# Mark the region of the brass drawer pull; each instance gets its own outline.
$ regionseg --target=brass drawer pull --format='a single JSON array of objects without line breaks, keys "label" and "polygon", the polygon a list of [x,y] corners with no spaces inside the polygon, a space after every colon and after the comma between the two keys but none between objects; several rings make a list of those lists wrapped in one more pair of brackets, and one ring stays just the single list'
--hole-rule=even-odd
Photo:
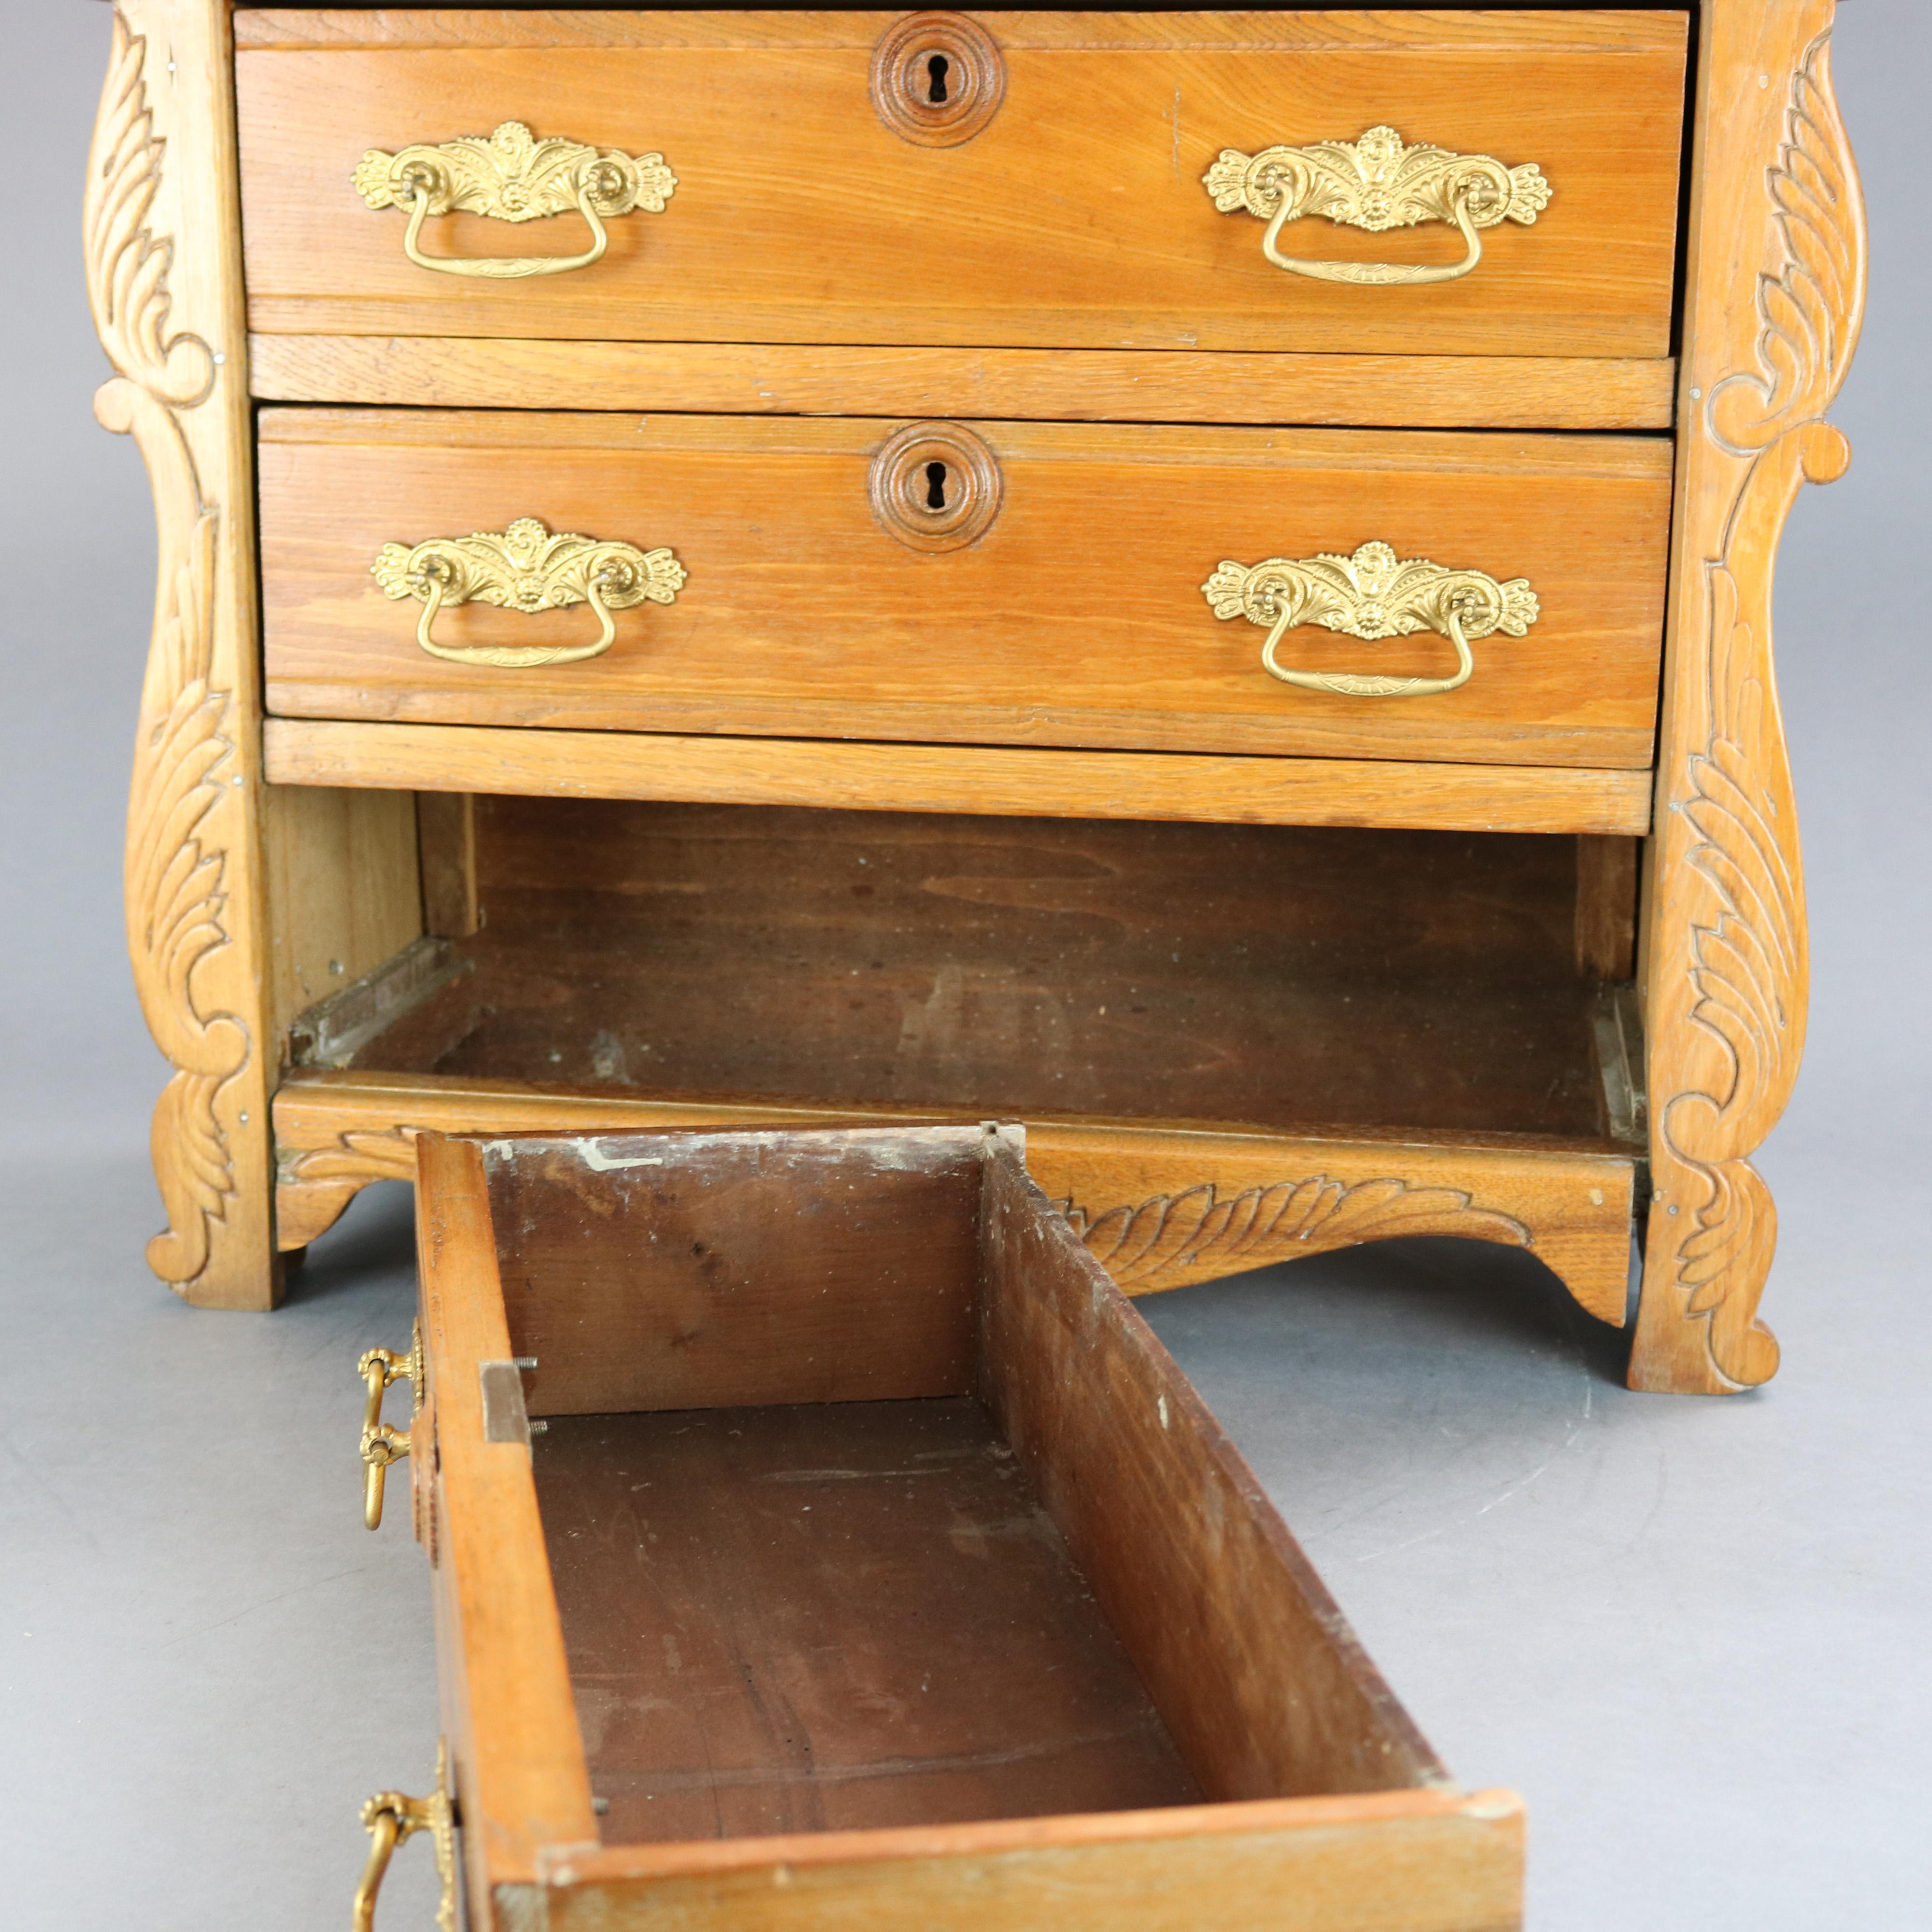
[{"label": "brass drawer pull", "polygon": [[[403,246],[409,260],[423,268],[475,278],[514,279],[586,268],[602,258],[608,244],[605,221],[638,210],[660,213],[676,186],[676,178],[658,152],[638,155],[554,137],[538,141],[520,122],[506,122],[488,136],[460,137],[438,144],[415,144],[393,154],[374,148],[366,152],[352,176],[353,184],[371,210],[406,206],[410,212]],[[418,242],[425,218],[461,211],[516,224],[573,211],[580,213],[592,230],[592,246],[579,255],[466,259],[433,256],[422,251]]]},{"label": "brass drawer pull", "polygon": [[380,1527],[382,1515],[386,1467],[410,1454],[411,1433],[396,1430],[381,1420],[383,1394],[397,1380],[408,1379],[412,1388],[412,1418],[422,1411],[424,1391],[420,1324],[414,1333],[411,1352],[406,1358],[380,1348],[367,1351],[359,1359],[357,1372],[364,1382],[367,1396],[359,1451],[364,1466],[364,1526],[372,1531]]},{"label": "brass drawer pull", "polygon": [[[454,662],[520,668],[585,660],[608,650],[616,636],[612,613],[645,602],[670,605],[688,575],[668,548],[644,552],[627,543],[551,532],[538,519],[521,518],[501,532],[478,532],[463,538],[432,538],[411,547],[397,542],[385,543],[370,568],[386,595],[394,600],[415,596],[424,606],[416,632],[418,644],[428,654]],[[599,620],[596,640],[578,646],[499,646],[441,645],[430,634],[438,610],[472,601],[532,614],[587,602]]]},{"label": "brass drawer pull", "polygon": [[440,1896],[436,1921],[438,1932],[458,1932],[454,1808],[448,1792],[447,1743],[439,1740],[436,1787],[428,1796],[419,1798],[397,1792],[382,1792],[368,1799],[362,1808],[361,1822],[371,1838],[370,1849],[352,1904],[352,1932],[373,1932],[376,1898],[394,1850],[420,1830],[430,1832],[440,1883]]},{"label": "brass drawer pull", "polygon": [[[1470,273],[1482,257],[1480,231],[1508,219],[1530,226],[1550,200],[1552,189],[1534,163],[1510,168],[1486,155],[1459,155],[1426,143],[1408,146],[1392,128],[1378,125],[1354,142],[1324,142],[1303,148],[1273,146],[1251,157],[1234,148],[1225,148],[1202,179],[1217,208],[1226,214],[1243,210],[1269,223],[1262,242],[1265,259],[1282,270],[1320,280],[1371,285],[1408,284],[1451,280]],[[1464,260],[1450,266],[1314,260],[1285,256],[1276,246],[1283,225],[1305,214],[1326,215],[1332,222],[1376,232],[1432,220],[1451,222],[1462,231],[1467,250]]]},{"label": "brass drawer pull", "polygon": [[[1498,632],[1521,638],[1539,616],[1538,600],[1526,579],[1501,582],[1479,571],[1451,569],[1424,559],[1400,560],[1391,545],[1371,541],[1348,557],[1324,554],[1301,561],[1272,558],[1251,567],[1225,560],[1201,589],[1220,619],[1240,616],[1270,628],[1262,660],[1270,675],[1301,688],[1354,697],[1418,696],[1451,692],[1469,680],[1474,664],[1469,644]],[[1290,670],[1276,662],[1276,649],[1287,629],[1310,625],[1372,641],[1432,629],[1448,638],[1456,652],[1457,670],[1447,678],[1424,678]]]}]

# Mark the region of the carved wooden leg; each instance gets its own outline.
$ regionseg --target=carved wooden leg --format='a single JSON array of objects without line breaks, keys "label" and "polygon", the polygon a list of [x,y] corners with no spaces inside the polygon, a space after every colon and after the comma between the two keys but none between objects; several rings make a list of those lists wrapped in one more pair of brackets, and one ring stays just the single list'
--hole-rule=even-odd
[{"label": "carved wooden leg", "polygon": [[86,265],[97,330],[116,373],[97,394],[95,413],[106,428],[134,436],[148,467],[156,504],[159,569],[154,628],[142,693],[130,802],[125,879],[127,926],[138,991],[149,1030],[175,1070],[155,1109],[150,1143],[168,1225],[148,1246],[150,1266],[188,1300],[213,1306],[269,1307],[279,1292],[272,1231],[268,1102],[274,1057],[263,1004],[262,872],[252,805],[260,782],[250,446],[226,7],[218,0],[122,0],[113,16],[112,55],[89,159],[85,203]]},{"label": "carved wooden leg", "polygon": [[[1685,326],[1676,545],[1655,830],[1652,842],[1644,964],[1654,1186],[1630,1386],[1658,1390],[1725,1393],[1764,1382],[1778,1366],[1778,1345],[1755,1314],[1774,1246],[1775,1216],[1768,1189],[1748,1161],[1786,1106],[1803,1047],[1808,977],[1798,830],[1774,679],[1770,622],[1774,549],[1799,486],[1842,475],[1850,454],[1842,434],[1821,419],[1848,368],[1862,318],[1866,244],[1858,182],[1828,80],[1831,0],[1782,0],[1776,6],[1705,8],[1696,197],[1691,216],[1690,286],[1703,292]],[[1710,270],[1712,254],[1729,264],[1742,249],[1760,275]]]}]

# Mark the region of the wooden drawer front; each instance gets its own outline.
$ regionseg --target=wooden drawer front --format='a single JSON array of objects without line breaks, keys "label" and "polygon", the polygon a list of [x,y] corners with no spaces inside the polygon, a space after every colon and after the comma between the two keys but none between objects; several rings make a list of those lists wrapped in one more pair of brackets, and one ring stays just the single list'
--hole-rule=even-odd
[{"label": "wooden drawer front", "polygon": [[[965,548],[922,551],[888,532],[868,494],[875,456],[898,426],[844,420],[266,410],[259,451],[268,710],[306,717],[1634,767],[1650,761],[1658,682],[1670,464],[1667,442],[1642,438],[991,424],[970,425],[996,461],[1004,494],[992,526]],[[1474,673],[1461,688],[1428,696],[1365,697],[1296,688],[1263,669],[1264,629],[1215,616],[1202,588],[1222,563],[1351,553],[1372,540],[1450,568],[1528,581],[1540,613],[1522,637],[1498,632],[1474,644]],[[590,660],[520,668],[440,660],[418,646],[418,602],[386,596],[370,568],[384,545],[500,530],[526,517],[557,531],[670,550],[688,575],[675,602],[620,611],[613,648]],[[1454,664],[1451,643],[1431,631],[1371,641],[1308,626],[1286,633],[1279,656],[1288,668],[1434,678]],[[583,607],[531,615],[470,603],[435,616],[439,646],[588,645],[598,625]]]},{"label": "wooden drawer front", "polygon": [[[239,14],[238,73],[246,268],[252,326],[263,332],[707,340],[1663,356],[1668,351],[1687,40],[1681,12],[978,14],[998,44],[1004,94],[990,122],[962,146],[925,146],[892,132],[872,106],[868,74],[892,14],[273,11]],[[1505,218],[1481,231],[1484,258],[1463,279],[1422,286],[1353,286],[1283,272],[1263,257],[1264,221],[1217,210],[1203,179],[1222,152],[1355,142],[1380,125],[1417,144],[1540,170],[1552,197],[1532,226]],[[677,183],[664,212],[614,218],[604,259],[574,272],[492,281],[434,272],[405,259],[404,212],[366,208],[351,182],[364,152],[483,135],[509,122],[548,137],[664,157]],[[1288,256],[1354,262],[1451,265],[1463,256],[1463,238],[1441,218],[1374,233],[1311,214],[1287,225],[1280,246]],[[578,214],[515,223],[462,213],[426,221],[421,247],[447,256],[568,256],[586,248],[586,227]]]},{"label": "wooden drawer front", "polygon": [[1052,1932],[1072,1922],[1124,1931],[1504,1932],[1520,1923],[1523,1812],[1513,1793],[1459,1790],[1372,1667],[1252,1474],[1144,1322],[1026,1174],[1006,1130],[896,1128],[842,1132],[735,1132],[419,1142],[423,1366],[431,1398],[411,1460],[428,1477],[445,1732],[453,1762],[472,1924],[765,1932],[918,1925],[932,1932]]}]

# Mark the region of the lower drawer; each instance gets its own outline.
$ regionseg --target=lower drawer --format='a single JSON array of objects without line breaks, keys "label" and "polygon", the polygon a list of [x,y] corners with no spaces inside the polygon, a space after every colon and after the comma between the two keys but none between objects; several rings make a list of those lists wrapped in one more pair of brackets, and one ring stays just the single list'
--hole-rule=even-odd
[{"label": "lower drawer", "polygon": [[[444,1708],[470,1926],[802,1931],[832,1924],[943,1932],[1195,1932],[1195,1928],[1487,1932],[1520,1924],[1522,1812],[1512,1795],[1460,1792],[1370,1664],[1252,1475],[1137,1314],[1026,1177],[1010,1130],[899,1127],[844,1132],[745,1132],[421,1143],[421,1408],[412,1430],[417,1522],[435,1564]],[[400,1802],[372,1814],[378,1878]],[[454,1861],[446,1803],[416,1811]]]},{"label": "lower drawer", "polygon": [[[1001,423],[899,426],[852,420],[284,408],[262,412],[259,457],[268,709],[284,716],[1641,769],[1652,760],[1660,658],[1672,456],[1663,438]],[[558,534],[632,546],[634,583],[611,578],[609,646],[584,592],[608,555],[543,546]]]}]

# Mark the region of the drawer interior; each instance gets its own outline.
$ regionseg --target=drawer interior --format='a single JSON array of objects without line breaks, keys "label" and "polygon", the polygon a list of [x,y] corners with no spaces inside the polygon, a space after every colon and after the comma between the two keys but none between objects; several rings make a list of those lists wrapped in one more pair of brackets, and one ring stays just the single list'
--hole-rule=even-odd
[{"label": "drawer interior", "polygon": [[[976,1127],[498,1139],[482,1148],[504,1316],[533,1418],[532,1472],[573,1697],[604,1846],[1118,1811],[1445,1785],[1447,1775],[1374,1672],[1247,1468],[1138,1316],[1027,1178],[1010,1138]],[[447,1446],[441,1460],[452,1524],[464,1510]],[[431,1364],[438,1391],[466,1365]]]},{"label": "drawer interior", "polygon": [[869,1828],[1201,1803],[1202,1792],[988,1408],[966,1397],[557,1418],[535,1443],[534,1470],[593,1790],[608,1805],[602,1833],[607,1844]]},{"label": "drawer interior", "polygon": [[547,1082],[654,1096],[779,1100],[964,1114],[1527,1134],[1594,1142],[1628,1136],[1606,1107],[1598,1025],[1606,982],[1627,978],[1636,907],[1636,841],[1532,836],[993,818],[520,798],[478,798],[465,848],[480,926],[447,940],[453,972],[334,1066],[484,1080]]}]

